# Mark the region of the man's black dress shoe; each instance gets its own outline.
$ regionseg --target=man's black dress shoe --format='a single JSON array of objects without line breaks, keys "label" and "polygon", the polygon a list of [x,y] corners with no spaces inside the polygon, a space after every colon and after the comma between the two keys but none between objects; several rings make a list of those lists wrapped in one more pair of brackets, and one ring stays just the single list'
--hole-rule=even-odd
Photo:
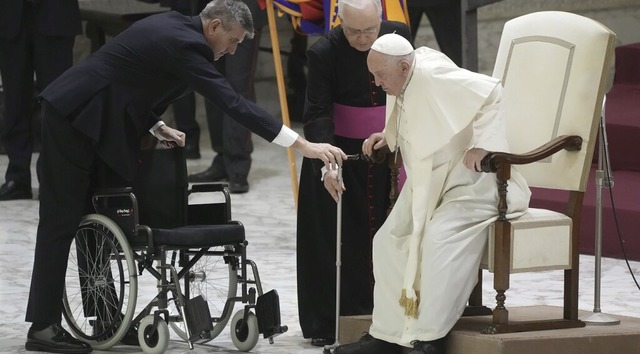
[{"label": "man's black dress shoe", "polygon": [[227,179],[227,173],[223,170],[212,165],[206,170],[202,172],[194,174],[188,176],[188,182],[194,183],[215,182],[221,181]]},{"label": "man's black dress shoe", "polygon": [[335,343],[335,338],[331,337],[329,338],[312,338],[311,340],[311,344],[314,346],[323,347],[326,345],[331,345]]},{"label": "man's black dress shoe", "polygon": [[445,346],[445,342],[444,338],[432,341],[412,341],[411,343],[413,346],[413,350],[410,351],[409,354],[445,354],[446,352]]},{"label": "man's black dress shoe", "polygon": [[377,339],[366,333],[358,342],[337,346],[333,353],[336,354],[402,354],[402,347],[396,344]]},{"label": "man's black dress shoe", "polygon": [[23,199],[32,199],[32,192],[30,186],[21,186],[17,185],[15,181],[9,181],[0,186],[0,201],[14,200]]},{"label": "man's black dress shoe", "polygon": [[93,350],[89,344],[75,338],[59,324],[53,324],[42,330],[36,331],[29,329],[25,346],[26,350],[31,351],[39,351],[55,353],[61,353],[76,354],[89,353]]},{"label": "man's black dress shoe", "polygon": [[229,184],[228,189],[230,193],[240,194],[241,193],[245,193],[249,191],[249,185],[246,177],[238,176],[234,176],[229,179]]}]

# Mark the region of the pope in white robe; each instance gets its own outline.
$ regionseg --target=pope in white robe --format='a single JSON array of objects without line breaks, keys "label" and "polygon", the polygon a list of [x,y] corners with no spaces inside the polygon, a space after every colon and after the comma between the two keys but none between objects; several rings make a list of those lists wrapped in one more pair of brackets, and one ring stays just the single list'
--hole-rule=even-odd
[{"label": "pope in white robe", "polygon": [[[476,282],[480,262],[488,237],[488,226],[497,219],[498,194],[495,174],[480,172],[480,161],[490,151],[509,151],[502,105],[502,87],[498,79],[459,68],[441,52],[424,47],[413,50],[409,42],[394,33],[380,37],[374,44],[368,57],[368,65],[376,80],[388,94],[385,132],[374,134],[363,143],[363,152],[367,154],[386,145],[393,151],[401,152],[407,176],[407,180],[389,217],[374,237],[373,260],[375,282],[373,320],[369,333],[357,343],[337,347],[335,354],[374,353],[401,353],[401,346],[414,346],[410,354],[444,353],[443,339],[461,316]],[[513,170],[508,188],[508,218],[526,212],[531,192],[522,176]]]}]

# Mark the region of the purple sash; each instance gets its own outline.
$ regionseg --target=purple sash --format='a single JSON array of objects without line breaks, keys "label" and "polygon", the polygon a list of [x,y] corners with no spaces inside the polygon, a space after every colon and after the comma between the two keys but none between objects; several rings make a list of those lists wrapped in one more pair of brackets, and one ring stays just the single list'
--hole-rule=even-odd
[{"label": "purple sash", "polygon": [[371,134],[383,131],[385,124],[385,106],[367,107],[356,107],[343,105],[334,103],[334,113],[335,135],[357,139],[363,139],[368,138]]}]

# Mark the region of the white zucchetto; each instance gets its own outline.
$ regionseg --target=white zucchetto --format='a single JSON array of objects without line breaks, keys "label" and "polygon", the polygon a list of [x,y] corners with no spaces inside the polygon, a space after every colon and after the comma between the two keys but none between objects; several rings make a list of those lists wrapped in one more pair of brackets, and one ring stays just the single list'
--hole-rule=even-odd
[{"label": "white zucchetto", "polygon": [[372,45],[371,49],[386,55],[397,56],[401,56],[409,54],[413,51],[413,47],[409,41],[403,37],[397,34],[393,33],[389,33],[382,36],[377,39]]}]

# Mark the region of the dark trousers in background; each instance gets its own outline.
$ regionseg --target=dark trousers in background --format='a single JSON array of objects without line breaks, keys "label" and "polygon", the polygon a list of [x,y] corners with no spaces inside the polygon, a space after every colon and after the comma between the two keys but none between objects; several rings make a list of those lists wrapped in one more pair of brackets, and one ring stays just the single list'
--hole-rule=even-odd
[{"label": "dark trousers in background", "polygon": [[423,14],[425,13],[433,29],[440,51],[446,55],[459,66],[462,66],[462,40],[461,17],[461,7],[459,1],[439,0],[432,0],[428,1],[420,0],[407,1],[410,23],[411,36],[415,40]]},{"label": "dark trousers in background", "polygon": [[[251,165],[251,155],[253,148],[250,131],[238,123],[213,104],[205,100],[205,104],[212,148],[216,153],[212,165],[226,171],[228,176],[238,176],[245,179],[248,175]],[[254,77],[257,61],[261,31],[256,29],[254,39],[242,41],[233,56],[225,56],[216,62],[216,67],[227,79],[233,88],[241,95],[253,101],[256,99],[254,84]]]},{"label": "dark trousers in background", "polygon": [[[33,126],[34,110],[39,110],[35,102],[35,94],[43,89],[73,64],[73,58],[72,51],[74,43],[74,36],[63,37],[45,36],[36,32],[34,28],[32,9],[25,7],[25,18],[19,35],[13,40],[0,39],[0,73],[2,77],[5,105],[3,128],[1,132],[9,162],[5,175],[5,181],[13,181],[18,185],[25,187],[31,187],[31,174],[30,169],[32,154],[34,147],[34,140],[40,140],[33,135],[39,134],[39,129]],[[34,71],[37,80],[34,86]]]}]

